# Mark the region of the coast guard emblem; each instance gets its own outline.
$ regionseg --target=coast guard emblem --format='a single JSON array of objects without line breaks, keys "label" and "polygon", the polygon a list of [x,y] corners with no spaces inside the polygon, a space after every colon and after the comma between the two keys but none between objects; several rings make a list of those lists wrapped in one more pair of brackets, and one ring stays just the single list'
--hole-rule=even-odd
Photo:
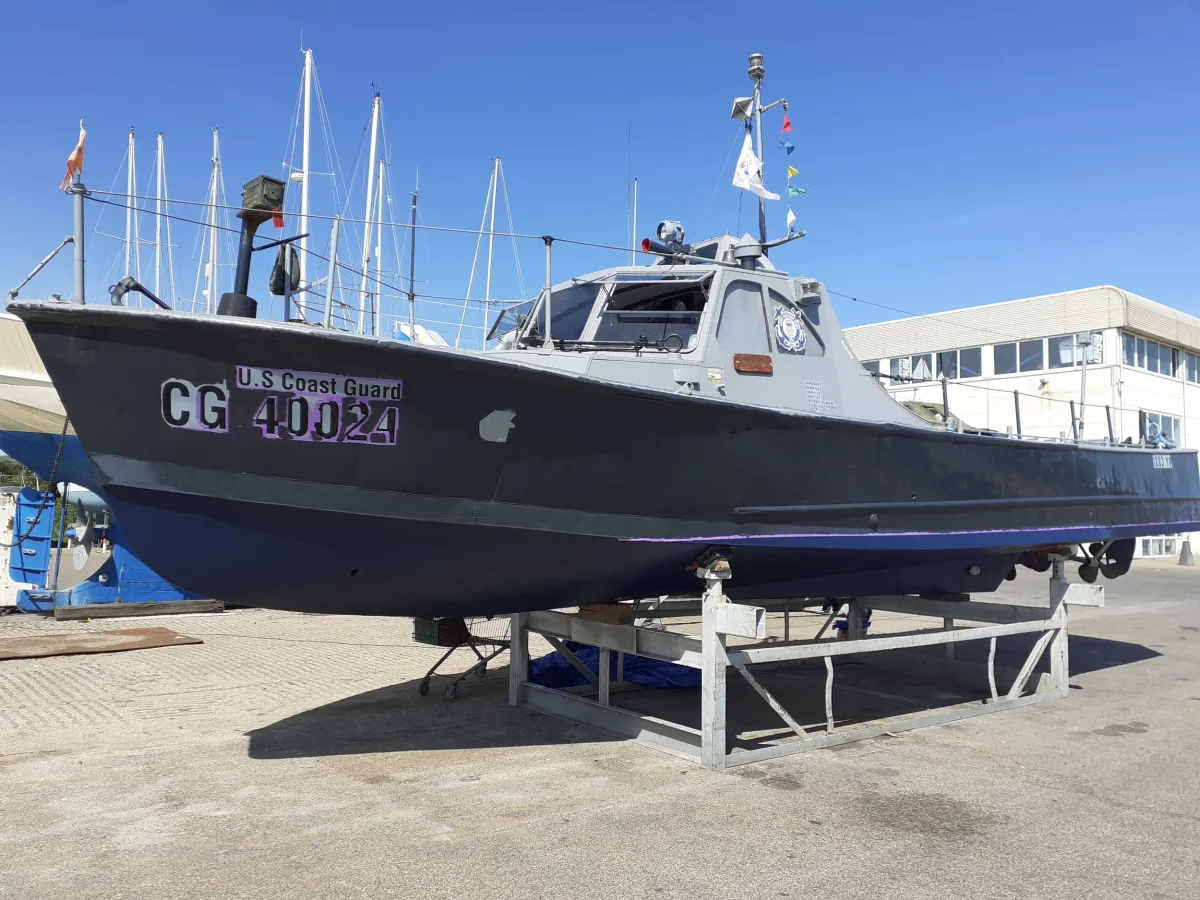
[{"label": "coast guard emblem", "polygon": [[776,306],[774,313],[774,322],[777,344],[780,352],[795,353],[803,353],[805,349],[806,339],[805,331],[799,314],[794,310],[781,306]]}]

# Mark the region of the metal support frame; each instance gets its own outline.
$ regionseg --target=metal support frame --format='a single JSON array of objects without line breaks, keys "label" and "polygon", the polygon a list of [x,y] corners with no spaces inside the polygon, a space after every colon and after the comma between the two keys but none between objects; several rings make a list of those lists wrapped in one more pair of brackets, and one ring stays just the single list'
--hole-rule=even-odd
[{"label": "metal support frame", "polygon": [[[1103,606],[1103,586],[1067,583],[1065,558],[1052,558],[1048,607],[1035,607],[966,599],[943,599],[900,596],[847,598],[848,640],[822,640],[829,621],[815,639],[730,646],[716,609],[727,602],[722,583],[732,577],[728,559],[717,554],[696,570],[705,585],[701,606],[701,634],[697,636],[652,628],[593,621],[559,611],[536,611],[512,616],[509,703],[598,728],[717,770],[1036,703],[1069,695],[1067,605]],[[882,668],[972,680],[980,689],[980,699],[838,728],[834,707],[835,658],[853,656],[857,662],[876,663]],[[623,683],[623,660],[627,653],[701,669],[700,729],[613,705],[611,693],[630,687]],[[563,651],[563,640],[600,648],[599,674],[587,670],[588,685],[562,691],[529,683],[528,647],[530,634],[539,634]],[[726,717],[727,673],[732,666],[792,732],[792,736],[750,748],[734,747]],[[824,662],[824,721],[807,727],[791,715],[754,674],[753,670],[789,667],[806,660]],[[930,629],[868,637],[863,634],[863,608],[931,618]],[[998,669],[995,662],[997,638],[1020,634],[1038,635],[1019,669]],[[985,666],[953,660],[955,644],[988,640],[988,660]],[[687,614],[687,603],[655,605],[656,618]],[[781,606],[791,637],[790,610],[825,603],[795,600]],[[1049,683],[1034,674],[1039,662],[1048,653]],[[914,650],[940,645],[946,648],[946,659]],[[610,651],[616,651],[618,674],[613,684]],[[563,653],[575,665],[574,654]]]}]

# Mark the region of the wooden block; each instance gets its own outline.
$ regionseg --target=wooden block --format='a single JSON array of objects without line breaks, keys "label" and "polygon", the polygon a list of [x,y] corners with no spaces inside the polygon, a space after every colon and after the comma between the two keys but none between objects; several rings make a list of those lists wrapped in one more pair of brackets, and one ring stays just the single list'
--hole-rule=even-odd
[{"label": "wooden block", "polygon": [[631,605],[622,603],[610,602],[581,606],[577,615],[580,619],[608,624],[624,625],[631,624],[635,617],[635,611]]},{"label": "wooden block", "polygon": [[112,618],[138,616],[205,612],[220,612],[224,610],[224,602],[213,600],[183,600],[175,601],[128,603],[114,603],[56,607],[54,611],[55,620],[66,620]]}]

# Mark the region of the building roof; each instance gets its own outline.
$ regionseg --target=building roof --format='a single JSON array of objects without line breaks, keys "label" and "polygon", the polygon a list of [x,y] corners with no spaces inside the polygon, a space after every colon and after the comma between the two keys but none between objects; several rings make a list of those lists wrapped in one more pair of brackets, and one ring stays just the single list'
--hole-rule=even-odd
[{"label": "building roof", "polygon": [[1200,352],[1200,319],[1114,286],[1105,285],[846,328],[845,337],[857,358],[864,360],[990,344],[1109,328],[1124,328],[1167,343]]}]

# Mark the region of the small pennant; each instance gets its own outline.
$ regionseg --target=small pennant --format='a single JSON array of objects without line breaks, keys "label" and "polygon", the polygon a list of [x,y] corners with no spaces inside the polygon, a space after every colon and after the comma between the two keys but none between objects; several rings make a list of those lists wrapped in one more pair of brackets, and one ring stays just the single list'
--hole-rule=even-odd
[{"label": "small pennant", "polygon": [[790,165],[788,165],[787,167],[788,179],[799,174],[798,170]]},{"label": "small pennant", "polygon": [[780,147],[784,150],[787,155],[791,154],[795,148],[793,143],[784,138],[785,139],[780,139],[779,143]]},{"label": "small pennant", "polygon": [[782,127],[781,131],[786,133],[792,131],[792,124],[789,115],[785,113]]},{"label": "small pennant", "polygon": [[277,210],[272,211],[272,220],[273,226],[277,229],[282,229],[284,226],[284,216],[281,210],[277,209]]},{"label": "small pennant", "polygon": [[788,185],[788,192],[789,198],[797,196],[806,193],[805,189]]}]

